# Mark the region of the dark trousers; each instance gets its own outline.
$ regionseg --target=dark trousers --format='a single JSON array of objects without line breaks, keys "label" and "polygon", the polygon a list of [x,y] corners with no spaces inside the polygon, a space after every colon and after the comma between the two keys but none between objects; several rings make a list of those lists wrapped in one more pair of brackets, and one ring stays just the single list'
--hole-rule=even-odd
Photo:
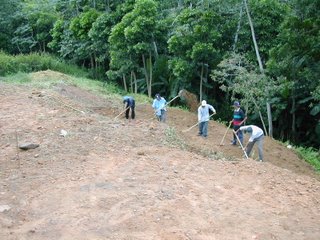
[{"label": "dark trousers", "polygon": [[129,119],[129,114],[131,109],[131,118],[134,119],[135,117],[135,108],[136,107],[132,106],[128,108],[128,105],[127,108],[126,112],[125,116],[126,114],[126,119]]},{"label": "dark trousers", "polygon": [[[237,135],[242,145],[243,145],[243,134],[241,130],[240,129],[237,133]],[[235,146],[237,142],[237,139],[234,133],[233,136],[233,142],[232,142]],[[235,125],[233,127],[234,132],[235,131],[237,131],[240,127],[241,126]]]}]

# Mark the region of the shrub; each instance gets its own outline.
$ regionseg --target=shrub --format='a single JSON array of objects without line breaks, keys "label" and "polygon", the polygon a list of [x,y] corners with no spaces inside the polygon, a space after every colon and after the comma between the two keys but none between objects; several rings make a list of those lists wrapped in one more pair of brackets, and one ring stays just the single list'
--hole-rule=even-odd
[{"label": "shrub", "polygon": [[0,76],[4,76],[20,72],[23,72],[27,73],[31,72],[47,70],[49,69],[54,71],[58,71],[63,73],[81,77],[88,77],[88,72],[82,69],[75,65],[70,64],[63,61],[48,54],[31,53],[26,55],[22,54],[16,55],[14,56],[5,54],[4,52],[0,52]]}]

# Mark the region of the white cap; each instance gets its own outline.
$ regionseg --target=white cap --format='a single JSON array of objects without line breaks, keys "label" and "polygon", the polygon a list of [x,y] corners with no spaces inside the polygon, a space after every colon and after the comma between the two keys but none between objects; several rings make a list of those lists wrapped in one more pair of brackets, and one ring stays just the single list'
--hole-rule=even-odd
[{"label": "white cap", "polygon": [[207,103],[206,100],[203,100],[201,103],[202,106],[206,106]]}]

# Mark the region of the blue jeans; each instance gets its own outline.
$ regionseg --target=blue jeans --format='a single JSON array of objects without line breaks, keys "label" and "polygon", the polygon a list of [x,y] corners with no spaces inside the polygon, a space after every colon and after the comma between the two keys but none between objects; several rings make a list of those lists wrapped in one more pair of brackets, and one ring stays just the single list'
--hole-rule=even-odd
[{"label": "blue jeans", "polygon": [[264,135],[262,135],[258,137],[253,140],[253,141],[248,143],[246,150],[246,152],[248,156],[249,157],[253,147],[256,142],[257,142],[259,156],[259,160],[263,161],[263,143]]},{"label": "blue jeans", "polygon": [[161,115],[157,115],[158,120],[161,122],[165,122],[166,120],[166,111],[163,109],[160,110]]},{"label": "blue jeans", "polygon": [[206,122],[200,122],[199,125],[199,135],[204,136],[202,137],[207,137],[208,133],[207,135],[208,129],[208,121],[204,121]]},{"label": "blue jeans", "polygon": [[[242,145],[243,145],[243,133],[240,129],[237,133],[237,135]],[[237,139],[234,133],[233,135],[233,139],[232,144],[236,145],[237,143]],[[237,131],[240,127],[241,126],[233,126],[234,131]]]}]

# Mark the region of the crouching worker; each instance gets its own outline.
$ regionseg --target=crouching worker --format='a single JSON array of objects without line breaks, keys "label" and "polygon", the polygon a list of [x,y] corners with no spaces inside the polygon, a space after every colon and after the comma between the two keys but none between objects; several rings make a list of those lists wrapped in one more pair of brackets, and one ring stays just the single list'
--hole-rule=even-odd
[{"label": "crouching worker", "polygon": [[210,109],[215,115],[216,111],[213,106],[212,106],[209,104],[207,104],[206,100],[203,100],[200,107],[198,109],[198,117],[199,127],[199,131],[198,135],[200,136],[207,137],[208,133],[208,123],[210,118],[209,111]]},{"label": "crouching worker", "polygon": [[259,156],[259,160],[262,161],[263,161],[263,145],[264,133],[262,129],[254,125],[248,125],[246,126],[241,126],[239,130],[237,131],[244,131],[242,132],[246,134],[246,133],[250,134],[250,137],[246,146],[245,149],[246,152],[248,157],[249,157],[253,147],[255,143],[257,143]]},{"label": "crouching worker", "polygon": [[129,96],[124,96],[123,98],[123,102],[125,105],[126,111],[125,113],[126,119],[129,119],[129,114],[131,109],[131,118],[134,119],[135,117],[135,101],[133,97]]}]

